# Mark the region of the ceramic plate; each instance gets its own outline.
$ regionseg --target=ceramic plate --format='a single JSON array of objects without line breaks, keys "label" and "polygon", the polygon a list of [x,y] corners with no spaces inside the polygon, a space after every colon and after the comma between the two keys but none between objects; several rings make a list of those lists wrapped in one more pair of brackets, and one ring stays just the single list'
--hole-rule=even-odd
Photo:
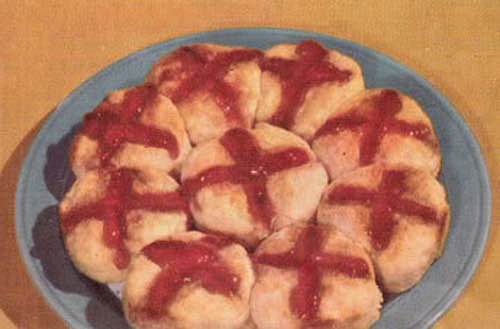
[{"label": "ceramic plate", "polygon": [[452,211],[452,221],[445,253],[430,269],[418,285],[384,305],[382,316],[373,328],[428,328],[452,305],[471,278],[481,258],[487,238],[490,223],[491,199],[488,177],[479,146],[468,127],[452,105],[432,86],[413,71],[380,53],[348,41],[321,34],[292,30],[270,29],[230,29],[191,35],[162,43],[135,53],[109,66],[84,83],[69,95],[50,116],[36,138],[24,163],[17,189],[16,208],[17,239],[29,273],[51,306],[73,328],[126,328],[119,301],[107,286],[98,284],[77,273],[64,249],[58,226],[57,205],[74,180],[69,166],[67,154],[70,142],[84,114],[92,110],[110,91],[141,83],[153,63],[161,56],[185,44],[206,42],[264,48],[280,43],[295,43],[311,38],[351,56],[362,65],[367,87],[394,87],[413,97],[421,104],[432,120],[440,141],[443,159],[440,180],[445,184]]}]

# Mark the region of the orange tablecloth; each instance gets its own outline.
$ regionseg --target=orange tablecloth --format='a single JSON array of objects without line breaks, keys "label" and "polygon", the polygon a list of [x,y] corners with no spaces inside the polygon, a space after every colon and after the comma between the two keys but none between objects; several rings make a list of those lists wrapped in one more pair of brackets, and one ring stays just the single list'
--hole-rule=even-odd
[{"label": "orange tablecloth", "polygon": [[410,66],[429,80],[453,102],[472,128],[480,142],[489,167],[495,204],[492,229],[485,257],[477,274],[455,306],[438,323],[435,328],[500,328],[500,240],[498,206],[500,199],[500,80],[498,73],[500,64],[500,1],[379,1],[375,2],[301,1],[135,1],[107,1],[103,4],[89,4],[85,1],[2,1],[0,5],[0,139],[2,144],[0,148],[0,203],[2,211],[0,222],[0,271],[2,279],[0,286],[0,328],[8,328],[9,322],[20,328],[61,328],[65,324],[49,307],[31,282],[21,261],[15,241],[14,218],[14,194],[21,163],[34,137],[46,117],[69,92],[100,69],[131,52],[160,41],[188,33],[230,27],[270,26],[296,28],[321,32],[352,40],[383,52]]}]

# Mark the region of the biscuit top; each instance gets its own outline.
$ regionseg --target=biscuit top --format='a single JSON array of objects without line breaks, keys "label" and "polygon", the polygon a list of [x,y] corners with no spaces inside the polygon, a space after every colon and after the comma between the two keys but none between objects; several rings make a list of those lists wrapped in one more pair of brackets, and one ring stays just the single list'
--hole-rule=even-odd
[{"label": "biscuit top", "polygon": [[278,76],[281,84],[281,100],[277,110],[270,120],[271,124],[286,128],[290,128],[293,126],[298,109],[302,104],[309,89],[315,86],[328,82],[338,82],[342,83],[347,82],[350,78],[352,73],[347,70],[341,70],[332,63],[328,61],[328,50],[324,48],[318,43],[311,40],[303,42],[296,46],[295,51],[296,59],[287,59],[275,57],[264,58],[260,64],[262,71],[268,71]]},{"label": "biscuit top", "polygon": [[162,269],[153,281],[149,289],[145,305],[139,312],[149,318],[155,319],[160,318],[164,315],[163,311],[173,300],[184,285],[188,284],[197,283],[210,292],[231,296],[237,294],[240,286],[240,279],[221,259],[218,255],[219,250],[234,243],[228,239],[212,235],[207,235],[199,239],[187,242],[179,240],[156,241],[144,248],[142,252],[147,258]]},{"label": "biscuit top", "polygon": [[223,112],[227,120],[242,123],[243,119],[239,103],[240,94],[237,88],[224,80],[224,78],[233,65],[240,63],[251,61],[257,59],[262,56],[262,52],[254,49],[237,49],[229,51],[216,52],[200,45],[194,45],[181,47],[170,56],[166,58],[164,63],[167,67],[161,74],[159,78],[158,84],[167,81],[176,80],[180,80],[176,87],[167,91],[168,96],[177,104],[185,100],[191,95],[196,92],[203,91],[207,92],[213,96],[216,103]]},{"label": "biscuit top", "polygon": [[360,152],[359,161],[361,166],[372,164],[379,149],[383,136],[389,133],[410,136],[420,140],[434,148],[437,147],[437,142],[429,125],[422,123],[410,123],[394,117],[402,110],[402,102],[400,97],[396,91],[392,90],[382,90],[380,93],[372,94],[360,104],[356,105],[344,114],[330,118],[315,134],[315,138],[327,135],[337,134],[345,130],[349,130],[361,133]]},{"label": "biscuit top", "polygon": [[153,105],[158,95],[157,89],[152,84],[145,84],[127,90],[122,101],[118,103],[112,102],[108,99],[104,101],[92,112],[85,115],[82,133],[98,141],[100,159],[105,166],[113,156],[125,142],[166,149],[172,158],[176,158],[179,154],[179,146],[176,137],[169,131],[146,125],[140,122],[141,115],[145,109]]},{"label": "biscuit top", "polygon": [[369,265],[363,258],[346,255],[338,253],[328,253],[323,251],[326,234],[323,227],[317,226],[307,225],[300,233],[292,249],[284,253],[268,254],[264,253],[255,255],[254,260],[256,263],[284,269],[298,269],[298,281],[290,296],[290,308],[296,315],[300,319],[309,326],[320,325],[327,325],[318,319],[318,314],[320,302],[321,284],[321,278],[324,273],[337,273],[352,278],[369,278],[371,274]]},{"label": "biscuit top", "polygon": [[101,220],[104,222],[103,233],[103,239],[105,244],[116,251],[114,261],[117,268],[123,269],[128,266],[130,259],[130,255],[124,244],[124,240],[126,232],[126,214],[130,211],[136,209],[141,209],[155,211],[174,211],[179,210],[188,212],[188,206],[186,201],[179,191],[156,193],[137,193],[133,188],[134,180],[136,176],[133,170],[127,169],[119,169],[111,172],[107,178],[108,180],[105,194],[103,198],[96,202],[76,207],[66,212],[61,214],[61,223],[62,229],[65,234],[69,234],[77,225],[83,221],[91,219]]},{"label": "biscuit top", "polygon": [[281,171],[306,164],[311,160],[309,154],[300,147],[290,147],[273,153],[262,150],[255,138],[249,131],[241,128],[233,128],[225,133],[219,140],[236,164],[225,166],[217,166],[207,169],[183,182],[183,188],[190,197],[194,196],[198,191],[207,186],[225,182],[236,184],[242,184],[248,201],[249,211],[254,219],[263,223],[269,228],[275,212],[269,196],[266,185],[269,176]]},{"label": "biscuit top", "polygon": [[375,250],[381,251],[388,247],[392,237],[396,223],[395,213],[418,217],[426,223],[437,224],[443,227],[446,219],[446,213],[439,217],[436,210],[431,207],[419,203],[402,196],[405,193],[409,191],[406,181],[408,174],[405,170],[400,170],[392,169],[383,171],[381,180],[375,190],[353,185],[339,185],[334,187],[327,195],[327,200],[332,204],[364,204],[371,207],[370,220],[368,228],[368,235],[370,236],[372,245]]}]

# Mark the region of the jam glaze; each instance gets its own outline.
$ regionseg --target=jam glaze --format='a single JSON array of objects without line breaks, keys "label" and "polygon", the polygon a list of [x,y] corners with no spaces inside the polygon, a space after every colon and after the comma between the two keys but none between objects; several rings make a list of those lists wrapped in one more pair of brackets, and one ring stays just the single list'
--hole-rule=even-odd
[{"label": "jam glaze", "polygon": [[114,259],[115,266],[119,269],[123,269],[128,266],[130,259],[130,255],[124,243],[127,233],[127,222],[126,217],[128,212],[138,209],[157,212],[183,211],[188,214],[188,206],[187,202],[180,191],[157,193],[149,193],[139,194],[133,190],[133,184],[134,180],[137,175],[135,171],[128,169],[121,168],[110,172],[109,180],[104,197],[99,201],[71,209],[67,212],[61,214],[61,224],[62,230],[65,235],[70,234],[75,228],[79,224],[87,220],[93,219],[103,221],[103,240],[106,246],[115,250]]},{"label": "jam glaze", "polygon": [[393,90],[382,90],[380,93],[372,96],[365,102],[346,113],[329,119],[324,124],[315,134],[315,139],[326,135],[336,134],[348,130],[361,133],[361,137],[359,149],[359,165],[364,166],[373,163],[383,138],[387,134],[396,134],[413,137],[425,143],[433,148],[437,148],[437,142],[430,127],[422,123],[409,123],[394,117],[402,110],[402,102],[397,92]]},{"label": "jam glaze", "polygon": [[229,51],[216,52],[203,45],[194,45],[192,46],[185,46],[180,48],[170,55],[160,64],[166,67],[160,75],[157,83],[160,85],[164,82],[176,81],[180,80],[179,84],[174,88],[170,88],[165,92],[172,100],[176,104],[181,103],[197,92],[206,92],[210,94],[228,121],[235,122],[244,126],[244,120],[240,106],[241,97],[240,90],[235,86],[225,80],[227,73],[240,63],[258,60],[262,55],[261,50],[251,49],[236,49]]},{"label": "jam glaze", "polygon": [[150,84],[146,84],[129,89],[125,92],[124,99],[119,103],[113,103],[106,99],[92,112],[85,115],[82,129],[82,133],[98,141],[98,150],[101,166],[107,166],[114,155],[119,151],[123,144],[127,142],[152,147],[166,149],[171,158],[177,158],[179,154],[179,146],[176,138],[171,132],[146,125],[140,122],[141,115],[148,107],[152,106],[158,95],[156,88]]},{"label": "jam glaze", "polygon": [[283,269],[296,269],[298,272],[298,283],[293,289],[290,296],[290,307],[292,311],[303,323],[304,327],[326,326],[331,321],[326,321],[318,319],[318,315],[321,299],[322,283],[321,285],[322,276],[327,273],[334,273],[357,279],[366,279],[371,277],[370,269],[368,264],[363,258],[345,255],[338,253],[328,253],[323,250],[328,231],[324,227],[312,225],[308,225],[300,232],[293,248],[287,252],[275,254],[258,253],[253,257],[254,262],[258,264],[271,266]]},{"label": "jam glaze", "polygon": [[368,234],[371,240],[371,244],[375,251],[384,251],[389,245],[397,223],[396,214],[411,216],[415,216],[426,223],[439,225],[441,231],[446,218],[446,213],[441,216],[432,208],[401,196],[408,191],[406,181],[408,173],[403,170],[385,170],[382,175],[382,179],[376,190],[372,190],[362,187],[347,185],[339,185],[335,187],[328,193],[327,198],[328,202],[332,204],[362,204],[371,208],[370,221],[368,228]]},{"label": "jam glaze", "polygon": [[273,153],[264,151],[258,144],[254,136],[247,130],[240,128],[233,128],[224,134],[219,141],[235,162],[235,164],[226,166],[215,166],[183,181],[183,189],[190,199],[193,199],[198,191],[205,187],[226,182],[242,185],[247,199],[249,213],[253,216],[254,219],[269,228],[275,213],[266,185],[269,176],[281,171],[304,165],[310,161],[308,153],[299,147],[290,147]]},{"label": "jam glaze", "polygon": [[137,310],[144,317],[152,319],[158,319],[164,316],[165,309],[173,300],[181,289],[186,285],[195,283],[200,285],[209,292],[232,296],[237,295],[240,287],[240,279],[224,262],[218,255],[219,250],[232,244],[231,240],[212,235],[206,235],[200,239],[188,242],[176,240],[156,241],[143,248],[142,253],[151,261],[162,268],[161,272],[154,278],[148,292],[144,306]]},{"label": "jam glaze", "polygon": [[295,49],[296,59],[287,59],[276,57],[268,57],[261,60],[260,66],[263,72],[270,72],[279,77],[281,88],[281,100],[276,111],[270,119],[271,124],[290,129],[294,124],[296,115],[300,107],[304,102],[307,92],[312,88],[328,82],[336,82],[342,84],[348,82],[351,78],[352,72],[345,70],[341,70],[328,60],[329,51],[316,42],[311,40],[307,40],[297,45]]}]

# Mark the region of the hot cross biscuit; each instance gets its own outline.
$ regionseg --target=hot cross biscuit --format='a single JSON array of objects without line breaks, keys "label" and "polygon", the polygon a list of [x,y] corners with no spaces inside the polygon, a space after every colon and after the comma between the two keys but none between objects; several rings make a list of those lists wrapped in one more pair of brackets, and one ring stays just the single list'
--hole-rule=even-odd
[{"label": "hot cross biscuit", "polygon": [[322,192],[327,182],[326,172],[304,140],[282,129],[266,124],[259,124],[253,131],[237,128],[228,131],[219,139],[202,144],[196,147],[185,162],[182,171],[182,183],[184,190],[190,198],[190,207],[197,226],[202,229],[231,235],[249,246],[253,246],[272,231],[291,223],[308,221],[314,214]]},{"label": "hot cross biscuit", "polygon": [[374,262],[379,283],[384,291],[392,293],[399,293],[409,288],[419,281],[432,263],[441,253],[446,237],[450,219],[450,214],[444,189],[434,177],[425,171],[399,166],[389,166],[377,164],[356,170],[335,180],[326,190],[318,211],[318,219],[320,223],[333,225],[349,237],[363,245],[369,252]]},{"label": "hot cross biscuit", "polygon": [[148,77],[148,81],[158,86],[160,92],[172,99],[177,106],[185,122],[191,141],[195,144],[219,136],[229,129],[235,127],[249,128],[253,125],[257,103],[260,93],[260,72],[258,61],[262,54],[259,50],[237,47],[231,47],[209,44],[199,44],[182,47],[160,59],[154,66]]},{"label": "hot cross biscuit", "polygon": [[261,60],[262,78],[261,96],[259,100],[257,112],[257,121],[263,121],[291,130],[307,140],[311,139],[330,114],[336,110],[345,100],[364,89],[364,82],[361,69],[354,60],[336,51],[327,49],[315,41],[308,40],[297,45],[285,44],[277,45],[266,51],[266,57]]},{"label": "hot cross biscuit", "polygon": [[251,308],[252,318],[259,328],[265,329],[278,328],[349,328],[356,329],[367,328],[379,318],[382,299],[382,295],[376,284],[373,266],[369,257],[362,247],[356,244],[335,229],[325,226],[307,225],[291,225],[273,234],[261,243],[253,257],[257,270],[257,280],[251,295]]},{"label": "hot cross biscuit", "polygon": [[383,162],[393,164],[401,163],[426,170],[436,176],[439,170],[441,157],[439,149],[439,143],[429,119],[416,102],[407,96],[395,90],[387,89],[373,89],[364,91],[344,104],[330,116],[328,120],[316,132],[312,144],[313,149],[327,169],[332,179],[357,168],[378,162]]},{"label": "hot cross biscuit", "polygon": [[249,321],[249,295],[254,282],[254,274],[251,262],[243,247],[227,239],[192,231],[177,234],[166,240],[159,240],[145,247],[133,261],[127,277],[124,293],[123,303],[126,316],[135,328],[201,328],[219,328],[223,329],[240,328]]},{"label": "hot cross biscuit", "polygon": [[81,175],[90,170],[111,165],[112,167],[136,169],[145,172],[155,170],[168,172],[173,169],[177,169],[191,148],[183,122],[174,104],[167,98],[159,94],[154,86],[147,84],[111,93],[93,112],[86,114],[82,127],[74,140],[70,156],[71,164],[73,170],[77,176]]},{"label": "hot cross biscuit", "polygon": [[152,176],[140,175],[130,169],[106,170],[102,169],[92,171],[80,176],[62,201],[59,208],[61,226],[67,250],[77,268],[86,275],[100,282],[117,282],[123,280],[125,271],[129,264],[131,254],[136,253],[146,244],[157,239],[166,237],[173,233],[185,231],[188,227],[187,203],[182,195],[177,191],[179,185],[165,173]]}]

